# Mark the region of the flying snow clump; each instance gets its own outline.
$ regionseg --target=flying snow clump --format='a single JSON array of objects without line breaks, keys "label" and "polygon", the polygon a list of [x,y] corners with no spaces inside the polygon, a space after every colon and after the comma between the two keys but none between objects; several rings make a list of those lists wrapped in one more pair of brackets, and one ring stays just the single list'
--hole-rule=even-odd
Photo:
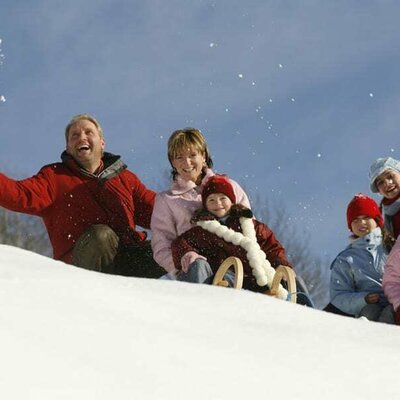
[{"label": "flying snow clump", "polygon": [[5,59],[4,53],[3,55],[1,47],[2,41],[1,37],[0,40],[0,65],[4,64],[3,63],[4,57]]}]

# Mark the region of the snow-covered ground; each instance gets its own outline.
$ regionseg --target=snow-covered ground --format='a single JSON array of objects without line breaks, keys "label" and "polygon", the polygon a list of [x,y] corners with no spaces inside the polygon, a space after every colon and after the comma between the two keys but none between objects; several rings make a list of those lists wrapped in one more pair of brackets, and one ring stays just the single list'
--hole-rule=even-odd
[{"label": "snow-covered ground", "polygon": [[0,245],[0,399],[75,399],[250,399],[399,399],[400,331],[399,327],[340,317],[250,292],[168,281],[109,276],[72,267],[36,254],[9,246]]}]

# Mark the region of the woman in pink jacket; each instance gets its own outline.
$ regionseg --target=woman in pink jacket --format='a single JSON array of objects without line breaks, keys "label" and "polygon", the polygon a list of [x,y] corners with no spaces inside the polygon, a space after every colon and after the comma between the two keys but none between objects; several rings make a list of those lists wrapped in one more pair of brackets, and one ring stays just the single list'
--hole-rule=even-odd
[{"label": "woman in pink jacket", "polygon": [[[192,227],[190,221],[195,210],[202,207],[201,192],[203,186],[214,173],[211,169],[213,164],[204,136],[197,128],[185,128],[173,132],[168,142],[168,157],[172,167],[172,181],[170,189],[157,195],[154,206],[151,222],[153,256],[157,263],[170,273],[176,272],[171,250],[171,244],[174,239]],[[235,181],[231,180],[238,203],[250,208],[249,200],[245,192]],[[198,254],[193,254],[193,260],[197,258]]]},{"label": "woman in pink jacket", "polygon": [[385,271],[383,277],[383,286],[384,292],[387,298],[392,305],[395,311],[395,320],[397,325],[400,325],[400,241],[399,236],[388,257],[386,262]]}]

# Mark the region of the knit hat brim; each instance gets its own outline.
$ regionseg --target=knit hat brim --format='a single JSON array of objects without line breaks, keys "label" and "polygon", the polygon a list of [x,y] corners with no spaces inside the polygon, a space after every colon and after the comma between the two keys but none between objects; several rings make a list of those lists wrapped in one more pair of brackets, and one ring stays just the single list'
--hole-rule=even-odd
[{"label": "knit hat brim", "polygon": [[383,220],[381,212],[377,203],[371,198],[361,193],[355,195],[349,204],[347,210],[347,219],[348,229],[353,230],[351,226],[354,219],[361,216],[367,216],[375,220],[379,227],[383,228]]},{"label": "knit hat brim", "polygon": [[390,157],[384,158],[379,158],[371,165],[369,174],[370,186],[370,190],[374,193],[378,193],[379,191],[376,185],[376,179],[382,174],[388,170],[392,170],[400,173],[400,161],[397,160]]},{"label": "knit hat brim", "polygon": [[203,188],[202,193],[202,199],[203,205],[205,208],[207,197],[210,195],[216,193],[222,193],[226,195],[231,201],[234,205],[236,202],[236,198],[233,187],[231,183],[227,177],[223,175],[214,175],[207,181]]}]

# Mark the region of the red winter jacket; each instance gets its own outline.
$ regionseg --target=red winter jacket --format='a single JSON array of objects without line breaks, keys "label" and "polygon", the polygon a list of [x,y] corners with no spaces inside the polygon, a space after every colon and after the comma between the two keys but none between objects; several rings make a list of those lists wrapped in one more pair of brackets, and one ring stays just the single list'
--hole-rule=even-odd
[{"label": "red winter jacket", "polygon": [[155,193],[144,186],[136,175],[126,169],[126,165],[121,161],[120,157],[109,153],[104,153],[103,160],[104,168],[98,177],[80,168],[73,158],[64,152],[62,156],[63,163],[56,163],[45,166],[35,175],[27,179],[17,181],[0,174],[0,206],[15,211],[38,216],[44,220],[53,249],[54,258],[72,264],[72,250],[79,237],[91,226],[95,224],[106,224],[116,232],[120,240],[121,246],[145,240],[146,234],[135,230],[136,224],[146,228],[150,228],[150,221],[155,197]]},{"label": "red winter jacket", "polygon": [[[241,259],[243,265],[245,278],[252,277],[252,270],[247,259],[247,253],[245,249],[238,245],[226,241],[214,233],[208,231],[199,226],[195,226],[179,236],[172,244],[172,253],[176,269],[181,269],[181,258],[191,250],[207,258],[208,262],[215,273],[223,261],[230,256],[235,256]],[[286,257],[285,250],[268,226],[256,220],[253,220],[256,234],[257,242],[266,255],[266,257],[274,268],[280,265],[284,265],[292,267]],[[224,224],[225,225],[237,232],[242,232],[239,220],[241,216],[251,217],[252,215],[249,209],[235,205],[232,209],[230,215]],[[216,219],[212,214],[202,211],[196,215],[192,220],[194,223],[198,220],[205,220]]]}]

